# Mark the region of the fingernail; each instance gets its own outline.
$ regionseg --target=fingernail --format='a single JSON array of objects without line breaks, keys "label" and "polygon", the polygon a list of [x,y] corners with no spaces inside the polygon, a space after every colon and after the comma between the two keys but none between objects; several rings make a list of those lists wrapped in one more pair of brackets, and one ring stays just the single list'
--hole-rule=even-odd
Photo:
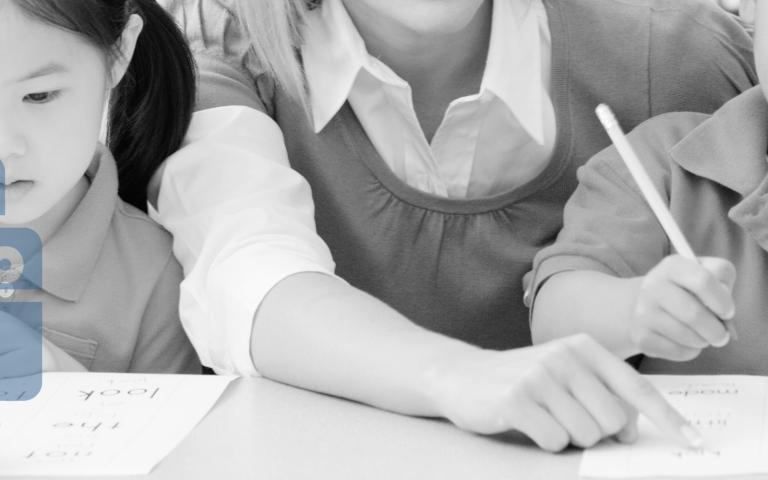
[{"label": "fingernail", "polygon": [[684,425],[680,430],[681,434],[686,438],[691,447],[698,448],[702,446],[704,442],[702,435],[695,429],[689,425]]},{"label": "fingernail", "polygon": [[735,316],[735,307],[732,307],[728,312],[728,313],[721,318],[724,320],[732,320]]},{"label": "fingernail", "polygon": [[711,345],[717,348],[721,348],[725,346],[729,343],[730,339],[730,334],[726,333],[722,340],[716,342]]}]

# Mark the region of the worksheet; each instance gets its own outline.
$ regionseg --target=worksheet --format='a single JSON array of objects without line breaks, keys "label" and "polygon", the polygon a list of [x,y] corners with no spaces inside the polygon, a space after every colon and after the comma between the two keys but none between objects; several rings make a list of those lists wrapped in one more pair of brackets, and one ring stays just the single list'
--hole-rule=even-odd
[{"label": "worksheet", "polygon": [[[217,376],[94,373],[44,373],[42,391],[31,401],[0,401],[0,476],[140,475],[148,473],[186,437],[214,405],[233,377]],[[23,384],[14,386],[23,390]]]},{"label": "worksheet", "polygon": [[766,447],[768,394],[768,378],[741,376],[647,376],[662,393],[705,437],[704,445],[697,449],[683,447],[663,435],[644,418],[640,419],[640,439],[635,445],[623,445],[609,441],[584,453],[579,476],[586,478],[627,478],[731,476],[757,474],[768,474],[768,451]]}]

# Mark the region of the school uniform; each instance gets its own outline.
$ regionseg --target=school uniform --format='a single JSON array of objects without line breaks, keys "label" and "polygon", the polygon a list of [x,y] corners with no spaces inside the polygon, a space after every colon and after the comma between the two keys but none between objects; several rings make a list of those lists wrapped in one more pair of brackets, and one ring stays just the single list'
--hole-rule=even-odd
[{"label": "school uniform", "polygon": [[[697,359],[682,363],[645,358],[639,367],[644,373],[768,374],[768,316],[768,201],[768,107],[760,87],[756,87],[729,102],[712,116],[695,113],[670,113],[648,121],[633,131],[629,137],[655,186],[667,201],[672,214],[697,255],[721,257],[733,262],[738,272],[733,294],[736,304],[735,326],[740,338],[721,348],[707,348]],[[642,276],[673,252],[670,243],[615,149],[609,147],[578,171],[579,186],[565,208],[563,229],[554,245],[540,252],[535,259],[534,290],[554,274],[572,270],[592,270],[619,277]]]},{"label": "school uniform", "polygon": [[172,255],[170,235],[142,212],[118,199],[117,169],[112,154],[102,150],[87,174],[90,184],[87,193],[64,224],[45,241],[42,250],[42,284],[35,289],[14,291],[12,298],[0,299],[0,308],[12,313],[17,302],[38,302],[42,304],[43,332],[45,337],[91,371],[186,373],[201,373],[200,363],[180,323],[178,313],[178,293],[183,271]]},{"label": "school uniform", "polygon": [[[506,349],[530,345],[528,311],[523,301],[522,280],[538,250],[552,242],[561,226],[561,209],[576,186],[575,170],[610,142],[592,112],[600,101],[610,102],[627,128],[655,115],[676,110],[711,112],[755,83],[750,38],[734,19],[707,2],[680,0],[545,0],[534,2],[495,0],[491,48],[481,90],[470,105],[491,106],[512,119],[492,134],[459,143],[463,129],[454,130],[458,147],[420,156],[401,155],[414,139],[405,86],[363,53],[359,36],[348,36],[348,50],[335,48],[331,26],[347,24],[338,1],[323,2],[308,32],[311,41],[302,50],[312,102],[312,116],[270,79],[255,56],[233,0],[164,0],[187,34],[200,68],[199,106],[210,109],[197,114],[184,147],[167,162],[160,191],[158,220],[174,234],[174,248],[188,275],[182,288],[182,318],[204,363],[222,372],[256,373],[250,354],[250,339],[254,316],[263,297],[284,278],[303,271],[334,275],[384,301],[414,322],[429,329],[485,348]],[[528,66],[527,60],[501,69],[494,59],[509,58],[502,31],[515,43],[524,32],[533,32],[540,57],[528,73],[539,107],[528,112],[503,83],[518,85],[517,67]],[[338,66],[338,85],[317,69],[329,62]],[[472,107],[468,124],[480,124],[490,110]],[[523,150],[492,148],[512,138],[522,139]],[[445,117],[459,116],[463,100]],[[326,46],[333,52],[325,61],[318,60]],[[414,152],[429,146],[422,136]],[[383,121],[401,115],[401,121]]]}]

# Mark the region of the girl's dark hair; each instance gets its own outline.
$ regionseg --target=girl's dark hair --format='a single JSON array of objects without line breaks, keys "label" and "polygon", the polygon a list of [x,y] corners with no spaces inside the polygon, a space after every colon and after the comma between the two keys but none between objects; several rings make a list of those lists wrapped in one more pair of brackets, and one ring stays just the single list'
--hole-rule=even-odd
[{"label": "girl's dark hair", "polygon": [[131,64],[121,82],[112,92],[108,125],[107,145],[115,156],[119,172],[120,198],[146,212],[147,186],[153,173],[167,157],[179,148],[189,125],[195,102],[195,68],[193,58],[183,35],[171,17],[153,0],[12,0],[22,11],[33,18],[78,34],[105,52],[112,59],[121,54],[118,49],[121,36],[130,16],[135,13],[142,17],[144,24]]}]

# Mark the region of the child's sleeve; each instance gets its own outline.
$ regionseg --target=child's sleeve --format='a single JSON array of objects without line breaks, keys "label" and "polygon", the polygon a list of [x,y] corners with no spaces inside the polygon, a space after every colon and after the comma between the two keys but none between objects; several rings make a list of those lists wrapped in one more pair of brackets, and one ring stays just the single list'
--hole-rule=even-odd
[{"label": "child's sleeve", "polygon": [[264,71],[251,46],[249,38],[243,23],[237,15],[237,0],[159,0],[159,2],[176,20],[186,37],[198,67],[197,96],[197,110],[226,106],[244,106],[253,108],[266,113],[270,113],[271,99],[274,86]]},{"label": "child's sleeve", "polygon": [[183,328],[179,318],[179,286],[182,279],[182,269],[169,251],[169,256],[146,305],[129,371],[140,373],[187,373],[196,374],[201,373],[201,364]]},{"label": "child's sleeve", "polygon": [[[531,290],[534,296],[545,281],[555,274],[567,271],[582,270],[597,271],[619,277],[630,277],[643,275],[671,252],[668,240],[624,165],[615,148],[610,147],[597,155],[578,171],[579,186],[566,205],[564,212],[564,226],[553,245],[542,250],[535,258]],[[666,199],[669,181],[669,162],[660,154],[641,148],[638,152],[655,186]],[[643,143],[635,133],[633,144]]]}]

